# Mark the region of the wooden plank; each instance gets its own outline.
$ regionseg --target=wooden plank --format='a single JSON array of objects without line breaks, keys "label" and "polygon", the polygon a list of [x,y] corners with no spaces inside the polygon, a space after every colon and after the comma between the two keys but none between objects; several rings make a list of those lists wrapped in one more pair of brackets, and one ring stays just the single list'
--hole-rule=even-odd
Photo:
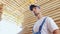
[{"label": "wooden plank", "polygon": [[45,5],[43,5],[41,11],[45,13],[46,12],[57,8],[58,7],[60,7],[59,4],[60,6],[59,2],[60,4],[60,1],[57,0],[49,4]]}]

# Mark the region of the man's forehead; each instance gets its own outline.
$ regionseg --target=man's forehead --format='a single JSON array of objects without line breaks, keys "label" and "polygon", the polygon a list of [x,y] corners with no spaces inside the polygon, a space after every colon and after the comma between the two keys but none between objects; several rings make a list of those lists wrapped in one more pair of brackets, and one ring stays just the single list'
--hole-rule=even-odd
[{"label": "man's forehead", "polygon": [[41,7],[37,6],[33,8],[38,8],[41,9],[39,8]]}]

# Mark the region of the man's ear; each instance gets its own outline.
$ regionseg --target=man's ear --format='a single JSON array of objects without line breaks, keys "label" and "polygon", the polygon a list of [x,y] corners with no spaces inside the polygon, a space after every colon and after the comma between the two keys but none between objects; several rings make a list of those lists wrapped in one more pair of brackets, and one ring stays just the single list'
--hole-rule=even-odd
[{"label": "man's ear", "polygon": [[34,15],[33,11],[30,12]]}]

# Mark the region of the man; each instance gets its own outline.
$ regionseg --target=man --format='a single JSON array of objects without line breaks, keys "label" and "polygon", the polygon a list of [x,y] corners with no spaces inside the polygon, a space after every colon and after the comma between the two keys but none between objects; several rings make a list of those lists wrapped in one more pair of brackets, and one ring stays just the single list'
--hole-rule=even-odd
[{"label": "man", "polygon": [[30,9],[34,14],[37,18],[38,19],[36,23],[34,25],[33,30],[34,32],[38,32],[39,30],[40,25],[41,25],[43,20],[46,18],[45,23],[43,25],[41,32],[41,34],[60,34],[59,32],[59,28],[58,27],[52,18],[46,16],[42,16],[42,14],[40,10],[40,7],[36,5],[30,5]]},{"label": "man", "polygon": [[4,18],[6,18],[7,17],[2,18],[3,8],[3,4],[0,4],[0,34],[16,34],[20,32],[21,30],[21,28],[17,26],[15,22],[10,22]]}]

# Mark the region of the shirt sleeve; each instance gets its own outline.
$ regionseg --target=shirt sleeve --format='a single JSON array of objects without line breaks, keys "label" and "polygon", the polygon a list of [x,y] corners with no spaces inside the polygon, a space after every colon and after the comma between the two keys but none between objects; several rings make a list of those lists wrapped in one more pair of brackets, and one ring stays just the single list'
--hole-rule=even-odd
[{"label": "shirt sleeve", "polygon": [[49,31],[53,32],[54,30],[59,29],[57,25],[52,18],[48,17],[47,19],[48,23],[48,27]]}]

